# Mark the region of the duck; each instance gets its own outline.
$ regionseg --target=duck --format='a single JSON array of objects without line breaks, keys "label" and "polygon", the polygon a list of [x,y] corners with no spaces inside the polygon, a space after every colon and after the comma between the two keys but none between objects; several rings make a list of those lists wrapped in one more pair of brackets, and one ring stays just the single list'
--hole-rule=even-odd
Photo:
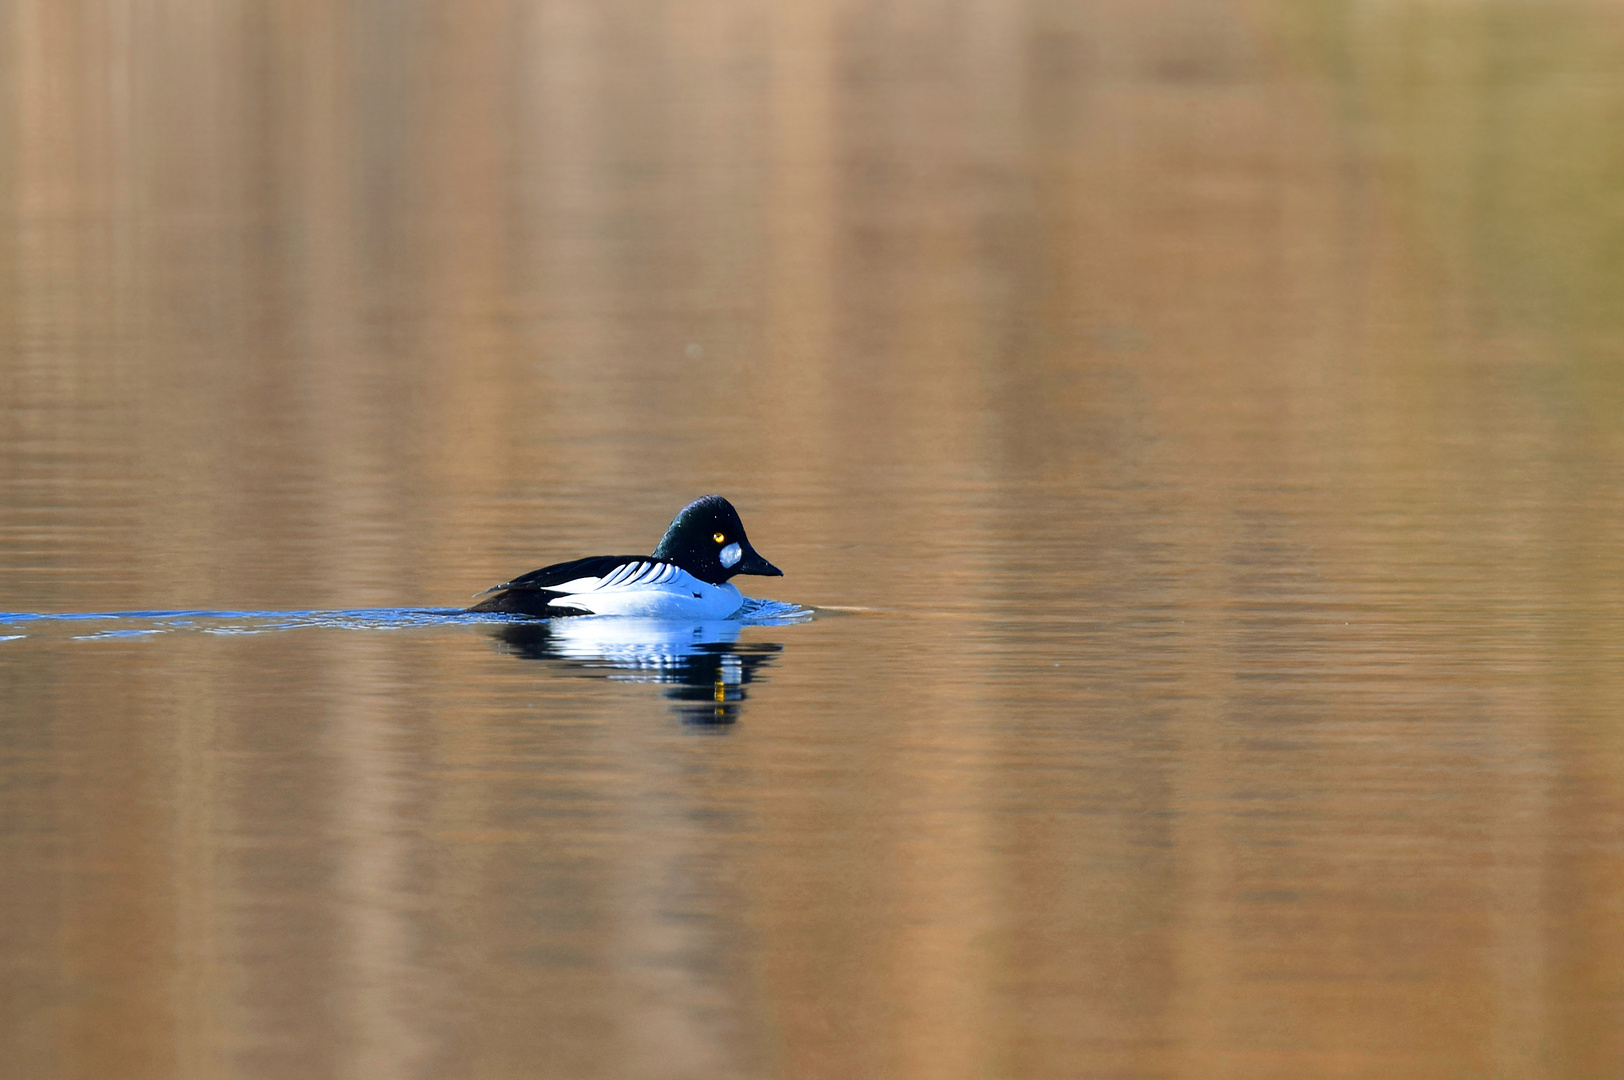
[{"label": "duck", "polygon": [[539,618],[600,615],[663,619],[714,620],[731,618],[744,606],[745,597],[729,580],[738,575],[783,576],[783,572],[758,554],[750,543],[737,510],[721,495],[707,495],[688,504],[676,515],[650,556],[594,555],[543,567],[486,590],[481,601],[466,610],[471,613],[501,613]]}]

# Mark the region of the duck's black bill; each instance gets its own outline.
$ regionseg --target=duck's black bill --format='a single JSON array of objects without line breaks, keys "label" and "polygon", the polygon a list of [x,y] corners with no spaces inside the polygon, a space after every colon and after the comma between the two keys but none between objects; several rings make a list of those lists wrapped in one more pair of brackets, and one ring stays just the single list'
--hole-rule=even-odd
[{"label": "duck's black bill", "polygon": [[738,567],[737,573],[746,575],[769,576],[783,576],[783,572],[760,556],[752,549],[748,549]]}]

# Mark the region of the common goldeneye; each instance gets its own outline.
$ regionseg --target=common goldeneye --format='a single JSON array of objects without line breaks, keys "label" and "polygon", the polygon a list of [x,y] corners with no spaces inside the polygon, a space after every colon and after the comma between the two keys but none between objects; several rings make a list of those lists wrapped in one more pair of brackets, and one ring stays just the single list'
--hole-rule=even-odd
[{"label": "common goldeneye", "polygon": [[675,518],[650,556],[594,556],[544,567],[487,590],[486,598],[467,610],[474,612],[499,612],[543,618],[582,615],[617,615],[664,619],[714,620],[728,618],[740,610],[745,598],[728,580],[736,575],[782,576],[782,572],[764,559],[752,548],[735,508],[724,498],[711,494],[689,504]]}]

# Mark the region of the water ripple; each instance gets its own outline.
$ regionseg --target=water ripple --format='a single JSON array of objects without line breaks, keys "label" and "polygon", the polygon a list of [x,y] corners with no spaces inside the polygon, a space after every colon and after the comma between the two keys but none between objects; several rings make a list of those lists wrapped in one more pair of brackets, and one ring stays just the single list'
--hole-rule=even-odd
[{"label": "water ripple", "polygon": [[[58,634],[64,630],[85,632],[68,634],[75,640],[131,639],[175,632],[197,632],[216,635],[249,635],[309,628],[365,630],[389,630],[448,625],[514,622],[528,625],[540,621],[502,614],[472,613],[456,608],[371,608],[363,609],[273,611],[189,610],[148,610],[54,613],[0,612],[0,628],[13,632],[0,635],[0,642]],[[809,620],[815,615],[811,609],[785,602],[749,599],[732,621],[744,625],[784,625]]]}]

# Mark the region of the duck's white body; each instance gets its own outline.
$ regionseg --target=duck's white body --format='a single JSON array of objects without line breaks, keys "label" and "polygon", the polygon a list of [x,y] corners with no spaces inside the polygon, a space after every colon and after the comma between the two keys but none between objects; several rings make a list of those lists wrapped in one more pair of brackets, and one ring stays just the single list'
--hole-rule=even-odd
[{"label": "duck's white body", "polygon": [[671,563],[643,560],[623,563],[603,576],[582,577],[547,586],[548,592],[564,594],[552,598],[547,605],[561,614],[596,614],[661,619],[708,621],[731,618],[743,606],[744,596],[731,583],[713,584],[701,580]]}]

